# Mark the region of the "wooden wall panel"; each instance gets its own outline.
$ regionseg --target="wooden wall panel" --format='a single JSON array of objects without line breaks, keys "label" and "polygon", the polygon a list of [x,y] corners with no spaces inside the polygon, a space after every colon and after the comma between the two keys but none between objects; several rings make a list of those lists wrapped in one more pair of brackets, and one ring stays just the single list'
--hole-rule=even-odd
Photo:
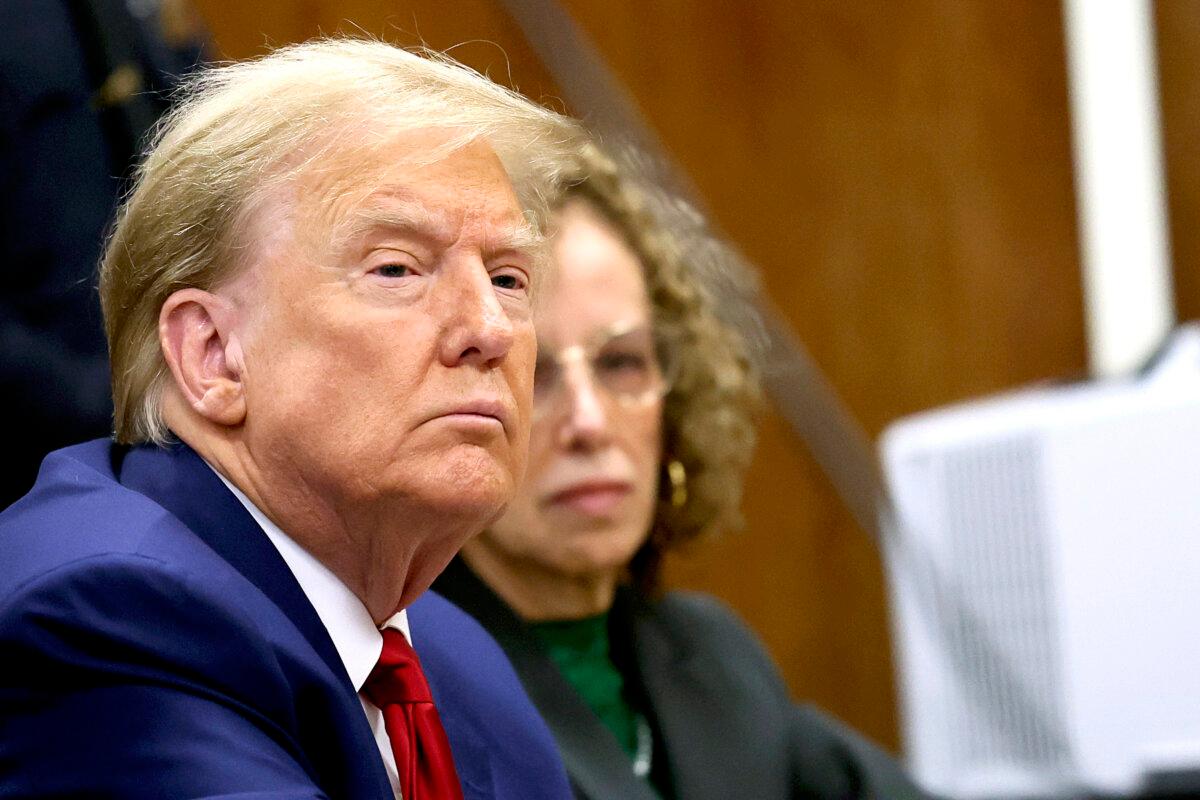
[{"label": "wooden wall panel", "polygon": [[[1062,26],[1058,4],[1041,2],[791,2],[738,4],[684,0],[646,4],[630,0],[568,3],[611,60],[675,155],[699,186],[719,222],[762,268],[767,286],[872,434],[899,414],[1082,366],[1084,347],[1071,172]],[[621,44],[636,35],[644,47]]]},{"label": "wooden wall panel", "polygon": [[222,58],[239,59],[261,55],[274,45],[300,41],[322,34],[348,34],[363,33],[407,46],[427,46],[436,50],[452,49],[455,57],[474,68],[560,111],[565,107],[557,98],[557,87],[500,4],[492,0],[455,0],[450,14],[444,4],[428,0],[265,0],[248,4],[233,0],[192,0],[211,30],[218,55]]},{"label": "wooden wall panel", "polygon": [[1190,0],[1157,0],[1155,7],[1164,149],[1177,312],[1181,320],[1200,320],[1200,224],[1200,148],[1196,145],[1200,132],[1200,5]]},{"label": "wooden wall panel", "polygon": [[[593,39],[709,204],[716,221],[762,268],[764,284],[871,435],[900,415],[970,396],[1083,370],[1086,363],[1074,215],[1060,4],[1034,0],[926,0],[842,2],[838,0],[658,0],[565,0],[564,5]],[[890,747],[898,745],[882,574],[873,546],[847,515],[814,464],[777,417],[767,415],[748,491],[746,531],[700,547],[669,565],[672,584],[710,590],[729,601],[765,639],[797,697],[812,699]],[[264,36],[279,43],[334,29],[346,17],[373,34],[390,24],[442,48],[460,40],[488,39],[507,50],[517,82],[537,98],[553,94],[553,86],[497,3],[473,0],[446,7],[432,2],[263,0],[255,4],[198,0],[224,53],[239,58],[260,51]],[[496,51],[472,48],[463,60],[502,76]]]}]

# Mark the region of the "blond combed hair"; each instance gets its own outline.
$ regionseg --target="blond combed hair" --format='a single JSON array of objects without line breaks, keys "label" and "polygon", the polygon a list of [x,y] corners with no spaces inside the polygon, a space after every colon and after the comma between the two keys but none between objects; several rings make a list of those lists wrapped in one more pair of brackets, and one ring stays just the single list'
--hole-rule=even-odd
[{"label": "blond combed hair", "polygon": [[[743,482],[756,442],[755,418],[762,402],[758,372],[742,333],[719,316],[715,300],[694,258],[699,251],[726,248],[692,212],[693,223],[685,227],[672,225],[660,209],[680,202],[668,192],[642,180],[592,143],[581,148],[574,174],[567,173],[555,206],[572,201],[583,201],[611,224],[641,261],[657,335],[665,336],[679,370],[663,404],[663,474],[649,536],[629,567],[631,580],[645,593],[656,592],[663,555],[695,539],[740,526]],[[664,464],[673,459],[685,467],[687,484],[686,502],[676,506]]]},{"label": "blond combed hair", "polygon": [[169,435],[159,407],[169,373],[158,341],[160,307],[173,292],[186,288],[212,289],[244,268],[255,250],[245,231],[249,219],[271,193],[314,170],[378,162],[378,156],[401,135],[427,129],[446,134],[427,156],[430,163],[472,142],[484,140],[498,156],[531,223],[540,230],[546,224],[548,199],[584,139],[576,122],[537,105],[447,57],[429,52],[414,53],[374,39],[321,39],[282,48],[259,59],[203,69],[186,81],[173,108],[161,121],[147,156],[136,171],[133,186],[120,210],[101,265],[100,292],[111,359],[115,439],[123,443],[165,442]]}]

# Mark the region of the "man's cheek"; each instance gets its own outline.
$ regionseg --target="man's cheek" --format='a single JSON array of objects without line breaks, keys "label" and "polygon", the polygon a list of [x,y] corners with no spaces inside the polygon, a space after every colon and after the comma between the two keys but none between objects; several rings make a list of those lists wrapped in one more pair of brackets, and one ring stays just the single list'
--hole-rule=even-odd
[{"label": "man's cheek", "polygon": [[520,406],[526,409],[530,407],[532,401],[534,374],[537,350],[536,343],[531,342],[515,352],[509,380],[515,398]]}]

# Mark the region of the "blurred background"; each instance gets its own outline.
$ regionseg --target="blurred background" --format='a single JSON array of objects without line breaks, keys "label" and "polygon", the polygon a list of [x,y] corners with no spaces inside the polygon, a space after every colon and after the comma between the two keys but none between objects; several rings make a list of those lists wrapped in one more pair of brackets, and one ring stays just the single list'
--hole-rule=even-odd
[{"label": "blurred background", "polygon": [[[1041,379],[1084,373],[1087,364],[1073,179],[1062,8],[1056,2],[1025,2],[726,2],[718,0],[564,2],[560,4],[591,40],[700,194],[717,224],[760,269],[763,284],[851,410],[872,435],[899,415]],[[813,700],[895,751],[899,740],[883,573],[875,547],[782,419],[768,413],[748,482],[745,531],[700,547],[669,565],[669,585],[708,590],[728,601],[764,639],[798,698]],[[565,97],[502,2],[491,0],[455,2],[376,0],[264,0],[251,4],[194,0],[220,58],[242,58],[264,52],[265,45],[301,40],[323,32],[360,30],[401,42],[453,49],[453,56],[543,102],[565,108]],[[1162,7],[1163,23],[1182,59],[1200,60],[1200,8],[1182,3]]]},{"label": "blurred background", "polygon": [[[722,230],[758,268],[762,286],[866,433],[874,438],[890,422],[913,412],[1040,381],[1084,376],[1089,364],[1075,184],[1064,6],[1045,0],[658,0],[558,0],[557,5],[598,52]],[[797,698],[814,701],[894,751],[900,743],[884,576],[876,546],[787,423],[768,411],[748,484],[745,531],[700,546],[668,564],[668,585],[708,590],[730,603],[765,640]],[[190,9],[173,2],[163,20],[190,36],[206,30],[215,59],[241,59],[322,33],[358,32],[441,50],[542,102],[587,117],[589,109],[574,108],[518,22],[511,3],[500,0],[194,0]],[[1175,310],[1184,321],[1200,313],[1200,149],[1193,144],[1200,132],[1200,2],[1160,0],[1151,4],[1157,57]]]}]

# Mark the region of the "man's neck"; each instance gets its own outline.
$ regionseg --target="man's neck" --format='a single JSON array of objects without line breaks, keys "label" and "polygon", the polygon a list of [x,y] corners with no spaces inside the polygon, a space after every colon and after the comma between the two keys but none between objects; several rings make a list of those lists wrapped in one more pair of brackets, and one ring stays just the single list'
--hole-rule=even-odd
[{"label": "man's neck", "polygon": [[[366,556],[371,548],[354,537],[345,520],[307,491],[302,477],[268,480],[249,453],[235,441],[177,433],[240,497],[263,527],[278,531],[327,570],[361,602],[376,625],[382,624],[401,608],[411,554],[406,560],[404,552]],[[400,543],[404,541],[401,535],[387,537]]]}]

